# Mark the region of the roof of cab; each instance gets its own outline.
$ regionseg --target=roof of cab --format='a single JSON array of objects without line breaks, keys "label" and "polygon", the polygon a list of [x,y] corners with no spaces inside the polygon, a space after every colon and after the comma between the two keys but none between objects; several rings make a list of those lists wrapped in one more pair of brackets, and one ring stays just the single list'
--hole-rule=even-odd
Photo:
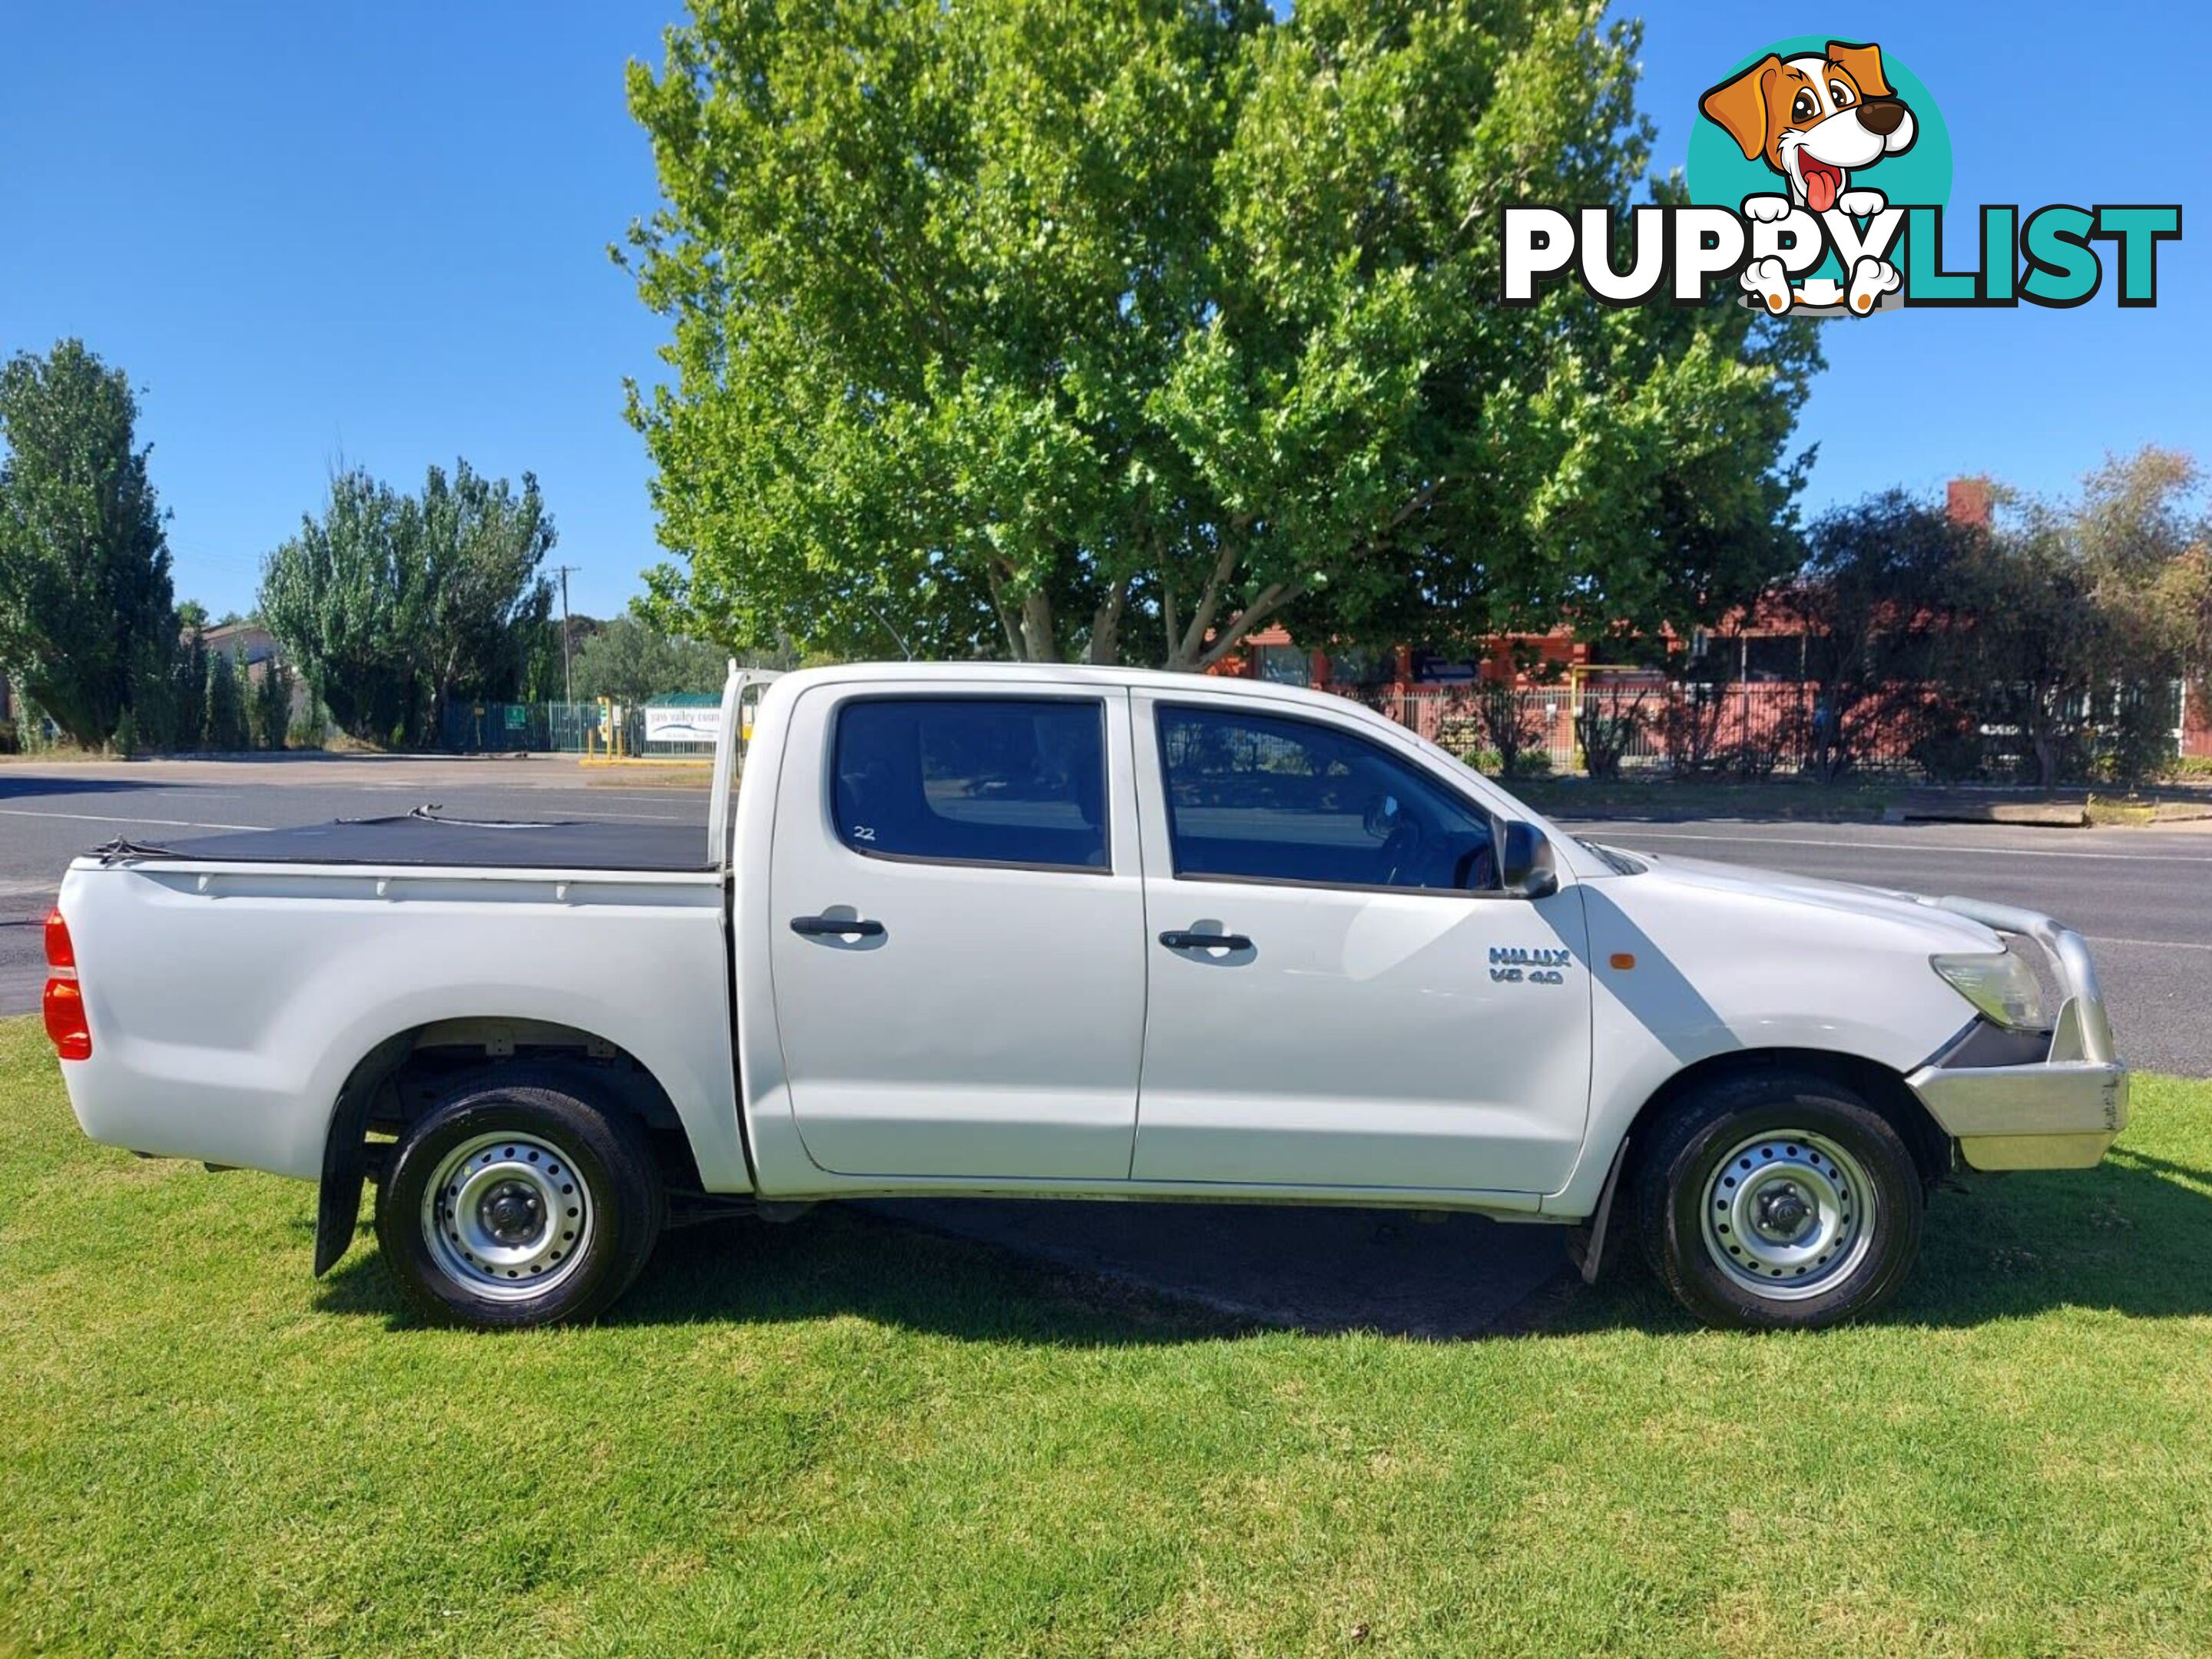
[{"label": "roof of cab", "polygon": [[[1028,663],[989,659],[963,662],[877,661],[837,665],[785,672],[768,685],[764,698],[780,709],[811,686],[879,684],[910,686],[934,682],[968,686],[991,682],[1020,684],[1140,689],[1172,694],[1246,698],[1269,708],[1300,707],[1334,719],[1360,723],[1386,739],[1449,762],[1455,759],[1439,744],[1387,714],[1348,696],[1275,682],[1133,667]],[[1471,781],[1500,808],[1507,806],[1553,835],[1566,865],[1579,878],[1604,872],[1595,854],[1580,852],[1577,842],[1496,782],[1470,770]]]},{"label": "roof of cab", "polygon": [[1146,668],[1021,662],[987,659],[960,662],[861,662],[796,671],[777,679],[774,689],[788,696],[817,684],[888,681],[908,684],[939,680],[956,682],[1000,678],[1038,684],[1146,689],[1164,691],[1221,693],[1275,703],[1297,702],[1335,713],[1364,707],[1342,696],[1275,682]]}]

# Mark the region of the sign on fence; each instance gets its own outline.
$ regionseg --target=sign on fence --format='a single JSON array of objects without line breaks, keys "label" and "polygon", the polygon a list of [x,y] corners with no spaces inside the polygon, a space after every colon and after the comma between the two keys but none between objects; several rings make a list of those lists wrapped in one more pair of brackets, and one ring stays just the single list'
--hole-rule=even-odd
[{"label": "sign on fence", "polygon": [[720,730],[721,711],[719,702],[698,705],[648,705],[643,709],[647,744],[712,744],[716,740]]}]

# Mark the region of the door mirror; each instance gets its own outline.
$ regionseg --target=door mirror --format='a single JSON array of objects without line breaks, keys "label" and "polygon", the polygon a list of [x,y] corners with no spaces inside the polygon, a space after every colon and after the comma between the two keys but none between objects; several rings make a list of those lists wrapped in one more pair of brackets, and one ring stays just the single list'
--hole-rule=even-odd
[{"label": "door mirror", "polygon": [[1499,862],[1500,891],[1509,896],[1534,899],[1548,896],[1558,888],[1554,855],[1547,838],[1534,825],[1523,820],[1507,820],[1503,823]]}]

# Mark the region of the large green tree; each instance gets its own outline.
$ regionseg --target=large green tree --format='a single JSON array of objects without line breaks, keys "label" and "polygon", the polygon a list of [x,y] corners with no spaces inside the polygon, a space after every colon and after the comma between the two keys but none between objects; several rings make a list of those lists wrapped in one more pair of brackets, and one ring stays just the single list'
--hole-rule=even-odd
[{"label": "large green tree", "polygon": [[1632,110],[1636,30],[1602,26],[1598,3],[1304,0],[1282,19],[1255,1],[742,0],[696,7],[658,71],[631,66],[630,107],[652,137],[664,199],[623,250],[647,304],[670,320],[672,383],[630,398],[654,461],[661,540],[679,559],[649,574],[651,613],[665,626],[730,645],[1206,665],[1279,618],[1315,638],[1445,637],[1569,615],[1592,633],[1707,615],[1794,562],[1787,442],[1816,355],[1805,325],[1776,325],[1735,305],[1607,310],[1568,282],[1528,309],[1496,304],[1504,206],[1678,198],[1679,185],[1648,177],[1650,131]]},{"label": "large green tree", "polygon": [[419,595],[408,545],[404,497],[359,469],[334,476],[321,514],[304,518],[299,533],[271,553],[264,566],[258,606],[268,627],[289,647],[313,694],[341,729],[364,742],[404,744],[415,732],[422,703],[416,647],[420,624]]},{"label": "large green tree", "polygon": [[574,696],[582,702],[606,696],[623,703],[641,703],[658,695],[720,691],[723,685],[727,659],[725,653],[704,642],[666,635],[636,618],[622,616],[599,626],[576,653],[574,667]]},{"label": "large green tree", "polygon": [[1974,711],[1984,729],[2014,732],[2034,781],[2048,788],[2065,776],[2093,776],[2133,785],[2171,763],[2178,681],[2191,669],[2194,632],[2203,605],[2206,532],[2200,476],[2188,456],[2149,447],[2092,471],[2075,501],[2045,503],[2001,492],[1999,526],[1961,568],[1958,585],[1972,624],[1961,629],[1948,665],[1960,702]]},{"label": "large green tree", "polygon": [[1987,540],[1985,533],[1897,489],[1825,512],[1811,526],[1807,563],[1775,596],[1774,604],[1802,631],[1804,671],[1813,700],[1795,737],[1809,770],[1824,782],[1834,781],[1887,750],[1899,754],[1926,737],[1928,721],[1936,715],[1930,687],[1957,657],[1962,614],[1976,602],[1966,573]]},{"label": "large green tree", "polygon": [[550,616],[551,585],[539,571],[557,538],[535,477],[526,472],[519,494],[506,482],[478,476],[463,459],[451,477],[432,466],[416,507],[421,545],[420,591],[421,656],[432,697],[431,731],[439,731],[447,704],[459,697],[502,696],[520,687],[528,649]]},{"label": "large green tree", "polygon": [[464,460],[450,477],[434,465],[419,495],[406,495],[356,468],[336,476],[321,514],[304,518],[300,532],[270,555],[264,569],[258,611],[287,647],[314,695],[343,730],[364,741],[404,745],[435,738],[445,706],[458,696],[507,696],[518,688],[532,641],[544,628],[551,595],[539,568],[556,541],[555,529],[534,478],[526,474],[521,489],[477,475]]},{"label": "large green tree", "polygon": [[1912,759],[1942,777],[2012,773],[2047,787],[2070,778],[2138,782],[2172,762],[2179,682],[2187,672],[2205,600],[2207,526],[2199,472],[2186,455],[2150,447],[2092,471],[2075,498],[2045,501],[1990,483],[1990,522],[1962,524],[1933,504],[1894,490],[1825,513],[1810,528],[1811,558],[1771,600],[1803,628],[1806,673],[1815,696],[1802,739],[1808,766],[1830,779],[1876,757]]},{"label": "large green tree", "polygon": [[210,653],[205,644],[205,611],[198,603],[189,601],[179,608],[180,635],[172,672],[172,687],[167,706],[169,731],[163,734],[172,745],[189,749],[200,745],[206,724],[207,696],[210,675]]},{"label": "large green tree", "polygon": [[11,670],[31,699],[76,742],[90,746],[108,742],[139,698],[165,704],[175,639],[170,555],[147,464],[149,449],[135,441],[136,400],[124,372],[108,367],[81,342],[70,338],[44,355],[18,354],[0,372],[0,671]]},{"label": "large green tree", "polygon": [[239,667],[230,653],[218,651],[210,657],[202,741],[208,750],[221,753],[236,752],[247,747],[249,737],[245,701],[240,689]]}]

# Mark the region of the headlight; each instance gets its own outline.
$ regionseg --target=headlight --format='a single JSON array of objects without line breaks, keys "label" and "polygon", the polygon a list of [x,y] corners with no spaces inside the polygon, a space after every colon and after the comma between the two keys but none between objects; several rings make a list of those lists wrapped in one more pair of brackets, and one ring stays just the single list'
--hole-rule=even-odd
[{"label": "headlight", "polygon": [[1999,1025],[2015,1030],[2039,1030],[2045,1024],[2040,985],[2030,964],[2020,956],[2008,951],[1986,954],[1936,956],[1930,958],[1930,967],[1982,1013]]}]

